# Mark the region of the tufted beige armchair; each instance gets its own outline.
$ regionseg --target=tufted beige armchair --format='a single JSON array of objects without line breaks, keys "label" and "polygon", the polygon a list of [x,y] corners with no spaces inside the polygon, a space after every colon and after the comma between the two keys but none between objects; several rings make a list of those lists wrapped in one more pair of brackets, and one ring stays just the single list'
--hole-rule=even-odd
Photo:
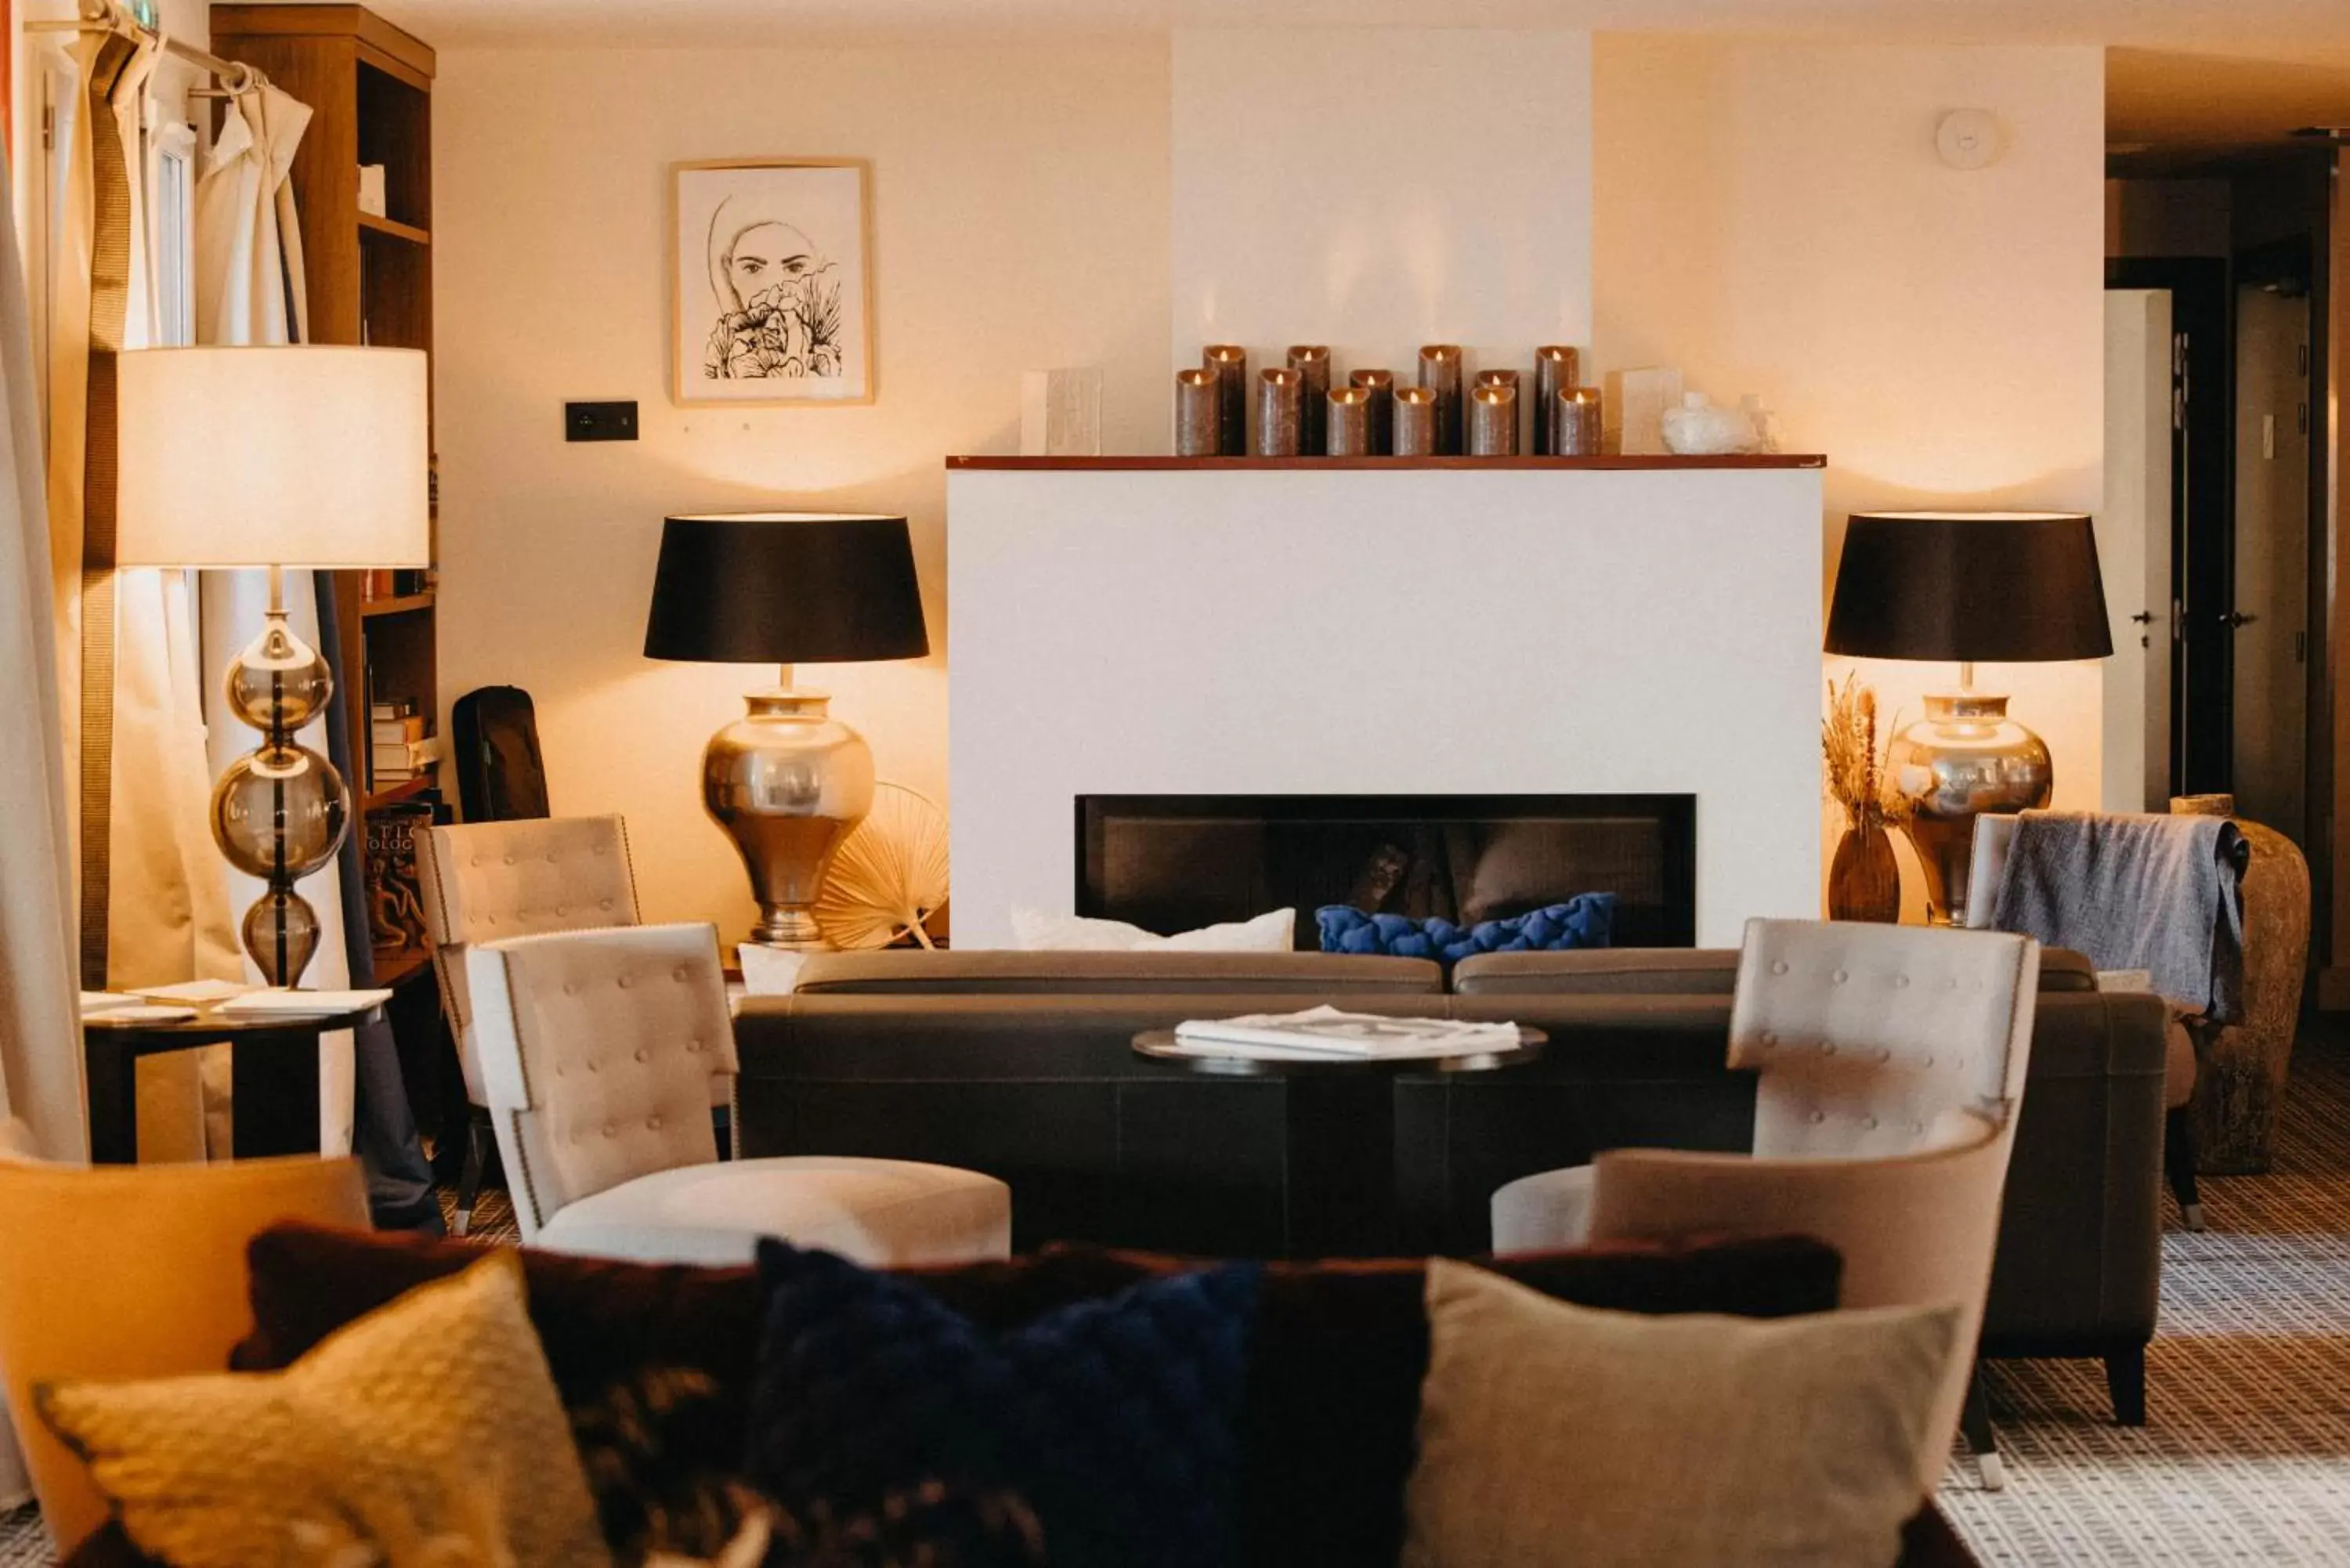
[{"label": "tufted beige armchair", "polygon": [[453,1230],[459,1237],[468,1233],[492,1133],[463,955],[474,943],[553,931],[637,924],[640,918],[623,818],[605,815],[494,822],[431,828],[416,839],[419,880],[445,1019],[456,1045],[471,1111]]},{"label": "tufted beige armchair", "polygon": [[[1592,1166],[1539,1174],[1503,1187],[1492,1202],[1496,1252],[1571,1246],[1596,1240],[1802,1232],[1834,1244],[1846,1259],[1841,1298],[1846,1307],[1955,1303],[1965,1313],[1960,1343],[1973,1345],[1988,1292],[2009,1153],[2028,1059],[2040,957],[2036,942],[1999,933],[1856,924],[1754,920],[1747,928],[1732,1009],[1729,1064],[1759,1073],[1752,1156],[1658,1150],[1607,1150]],[[1972,1355],[1953,1360],[1935,1420],[1953,1430],[1969,1401]],[[1987,1487],[2000,1485],[2000,1467],[1979,1402],[1967,1411],[1969,1437]],[[1938,1449],[1920,1482],[1930,1491],[1944,1462]]]},{"label": "tufted beige armchair", "polygon": [[525,1242],[556,1251],[659,1262],[731,1263],[748,1262],[759,1236],[775,1235],[876,1267],[950,1262],[1009,1255],[1010,1191],[993,1178],[945,1167],[894,1160],[799,1156],[720,1162],[708,1107],[713,1078],[727,1089],[738,1069],[732,1020],[713,927],[692,923],[584,930],[468,945],[464,957],[484,1089]]}]

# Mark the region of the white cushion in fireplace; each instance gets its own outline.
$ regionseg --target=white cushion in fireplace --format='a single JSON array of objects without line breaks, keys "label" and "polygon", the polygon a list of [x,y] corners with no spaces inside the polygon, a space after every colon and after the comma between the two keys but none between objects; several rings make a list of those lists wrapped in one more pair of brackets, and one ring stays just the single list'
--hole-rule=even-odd
[{"label": "white cushion in fireplace", "polygon": [[1295,950],[1295,909],[1276,909],[1243,922],[1220,924],[1164,937],[1126,922],[1055,914],[1017,907],[1011,912],[1015,950],[1129,951],[1151,950],[1175,951],[1285,952]]}]

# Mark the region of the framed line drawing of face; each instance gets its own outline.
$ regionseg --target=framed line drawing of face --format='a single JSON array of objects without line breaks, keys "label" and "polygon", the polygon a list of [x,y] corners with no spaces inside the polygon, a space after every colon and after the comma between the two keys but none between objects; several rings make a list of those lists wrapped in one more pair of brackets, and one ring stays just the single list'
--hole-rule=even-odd
[{"label": "framed line drawing of face", "polygon": [[866,161],[775,158],[681,163],[673,167],[673,340],[675,400],[683,404],[869,403],[875,388],[869,165]]}]

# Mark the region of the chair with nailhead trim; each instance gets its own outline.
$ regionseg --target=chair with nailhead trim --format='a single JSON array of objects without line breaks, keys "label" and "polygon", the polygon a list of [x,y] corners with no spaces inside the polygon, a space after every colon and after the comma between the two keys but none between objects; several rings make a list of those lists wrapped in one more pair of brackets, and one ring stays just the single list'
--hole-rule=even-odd
[{"label": "chair with nailhead trim", "polygon": [[[1846,1308],[1951,1303],[1962,1311],[1960,1344],[1974,1345],[1988,1292],[2008,1158],[2028,1060],[2041,953],[2036,942],[2003,933],[1848,923],[1754,920],[1746,929],[1732,1007],[1729,1065],[1759,1075],[1752,1156],[1638,1149],[1606,1150],[1590,1166],[1538,1174],[1503,1186],[1492,1198],[1493,1249],[1503,1253],[1632,1238],[1668,1239],[1699,1234],[1809,1234],[1836,1246],[1846,1260],[1841,1299]],[[1986,1488],[2000,1485],[2000,1463],[1971,1379],[1972,1354],[1954,1361],[1935,1420],[1946,1430],[1965,1424]],[[1944,1463],[1938,1449],[1923,1483],[1931,1490]]]},{"label": "chair with nailhead trim", "polygon": [[525,1244],[586,1255],[688,1263],[748,1263],[760,1236],[776,1236],[877,1267],[959,1262],[1010,1255],[1010,1189],[992,1177],[943,1166],[883,1159],[799,1156],[720,1161],[708,1106],[713,1078],[730,1091],[739,1065],[715,929],[704,923],[579,930],[468,945],[464,958],[484,1087]]},{"label": "chair with nailhead trim", "polygon": [[455,1044],[470,1112],[453,1231],[462,1237],[469,1231],[492,1137],[488,1104],[478,1058],[463,955],[472,943],[562,930],[637,925],[640,917],[623,818],[612,815],[487,822],[432,827],[415,839],[419,881],[445,1021]]}]

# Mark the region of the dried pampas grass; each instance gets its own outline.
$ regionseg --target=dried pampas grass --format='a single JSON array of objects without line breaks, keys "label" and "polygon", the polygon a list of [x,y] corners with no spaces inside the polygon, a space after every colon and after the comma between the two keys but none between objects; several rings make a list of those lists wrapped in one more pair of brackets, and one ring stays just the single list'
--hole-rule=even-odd
[{"label": "dried pampas grass", "polygon": [[1848,674],[1841,685],[1831,682],[1827,690],[1829,713],[1823,719],[1822,738],[1828,795],[1841,806],[1848,825],[1856,829],[1871,823],[1895,826],[1908,819],[1914,805],[1895,785],[1887,762],[1891,738],[1879,749],[1876,693],[1858,682],[1856,674]]}]

